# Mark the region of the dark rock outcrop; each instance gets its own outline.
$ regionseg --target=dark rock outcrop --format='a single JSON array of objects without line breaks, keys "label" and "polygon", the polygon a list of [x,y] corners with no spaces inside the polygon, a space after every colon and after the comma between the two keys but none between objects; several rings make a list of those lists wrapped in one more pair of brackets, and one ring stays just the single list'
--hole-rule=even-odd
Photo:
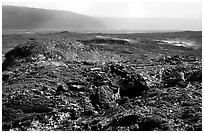
[{"label": "dark rock outcrop", "polygon": [[133,75],[124,79],[122,79],[119,81],[120,87],[120,94],[123,98],[123,96],[127,96],[131,98],[133,98],[133,97],[141,95],[141,94],[149,89],[149,86],[148,88],[147,84],[143,78],[138,74],[135,76],[133,76]]}]

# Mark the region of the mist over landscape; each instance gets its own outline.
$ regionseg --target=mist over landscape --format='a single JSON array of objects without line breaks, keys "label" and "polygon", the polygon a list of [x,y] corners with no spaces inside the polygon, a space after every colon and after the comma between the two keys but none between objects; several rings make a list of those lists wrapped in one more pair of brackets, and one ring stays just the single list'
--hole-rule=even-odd
[{"label": "mist over landscape", "polygon": [[101,22],[93,18],[88,16],[75,13],[66,11],[61,11],[49,10],[33,8],[20,7],[8,6],[3,6],[2,9],[2,21],[3,19],[2,25],[3,29],[32,29],[30,30],[41,29],[47,30],[51,29],[60,31],[61,30],[78,30],[91,29],[89,30],[96,29],[100,29],[98,30],[105,28],[105,25]]},{"label": "mist over landscape", "polygon": [[46,9],[34,8],[25,7],[11,6],[2,6],[2,26],[3,30],[21,29],[39,30],[39,29],[58,31],[68,30],[71,31],[85,31],[89,32],[93,31],[98,32],[139,32],[144,31],[142,32],[155,31],[174,31],[197,30],[201,30],[202,26],[202,22],[201,18],[168,18],[168,16],[164,17],[157,18],[151,17],[153,18],[127,18],[105,17],[91,17],[87,15],[84,15],[68,11],[50,10]]}]

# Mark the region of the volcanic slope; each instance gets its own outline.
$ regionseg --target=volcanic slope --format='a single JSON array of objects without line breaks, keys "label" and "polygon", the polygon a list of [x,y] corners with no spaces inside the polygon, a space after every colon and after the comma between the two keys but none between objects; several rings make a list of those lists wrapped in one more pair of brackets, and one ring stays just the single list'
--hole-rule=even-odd
[{"label": "volcanic slope", "polygon": [[[202,76],[201,49],[188,48],[171,45],[163,45],[146,35],[146,39],[138,36],[138,41],[132,42],[122,39],[117,39],[97,38],[98,34],[80,34],[65,32],[58,33],[45,34],[35,38],[31,35],[26,39],[5,54],[5,59],[3,63],[2,81],[2,126],[3,130],[18,131],[31,131],[35,130],[46,131],[54,130],[55,131],[113,131],[141,131],[145,130],[172,131],[202,131]],[[12,35],[3,36],[3,42],[7,42]],[[99,35],[102,36],[111,36],[109,35]]]}]

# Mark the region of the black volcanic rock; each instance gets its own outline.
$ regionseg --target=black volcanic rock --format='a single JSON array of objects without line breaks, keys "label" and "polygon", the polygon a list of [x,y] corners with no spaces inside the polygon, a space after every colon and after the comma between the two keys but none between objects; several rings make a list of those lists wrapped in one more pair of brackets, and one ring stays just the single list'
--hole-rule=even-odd
[{"label": "black volcanic rock", "polygon": [[147,85],[146,81],[138,74],[135,76],[133,76],[133,75],[124,79],[122,79],[119,81],[120,83],[119,82],[120,86],[120,94],[123,98],[123,96],[127,96],[131,98],[137,96],[141,95],[141,94],[149,89],[149,87]]},{"label": "black volcanic rock", "polygon": [[177,69],[172,68],[170,69],[165,69],[162,74],[162,79],[161,83],[162,82],[164,86],[169,87],[167,86],[172,87],[173,87],[177,85],[179,86],[181,85],[182,87],[182,81],[184,85],[185,80],[184,73],[181,71]]},{"label": "black volcanic rock", "polygon": [[13,66],[17,64],[19,64],[27,59],[28,60],[32,60],[32,57],[31,59],[30,55],[34,56],[34,54],[43,53],[45,53],[46,49],[45,46],[36,41],[30,41],[25,43],[24,43],[17,46],[13,49],[7,53],[5,55],[6,60],[4,61],[2,65],[3,69],[3,71],[7,69],[9,67]]},{"label": "black volcanic rock", "polygon": [[[3,64],[4,67],[2,85],[2,126],[3,130],[15,130],[20,131],[25,130],[29,131],[34,130],[46,131],[50,130],[71,131],[139,131],[146,130],[150,131],[154,130],[158,131],[175,130],[202,130],[202,86],[201,82],[202,76],[202,66],[201,60],[193,57],[173,56],[167,60],[174,63],[164,62],[163,57],[142,62],[139,61],[139,56],[133,60],[120,61],[125,59],[120,53],[116,53],[81,43],[81,42],[68,39],[58,39],[56,40],[31,40],[16,47],[6,54],[6,58]],[[120,45],[123,48],[127,46]],[[142,56],[145,53],[141,52]],[[180,58],[183,61],[179,62]]]},{"label": "black volcanic rock", "polygon": [[149,85],[148,87],[146,80],[138,73],[133,73],[126,71],[124,66],[118,65],[110,65],[110,67],[111,73],[115,74],[121,78],[118,82],[120,87],[120,96],[127,96],[131,98],[137,96],[141,95],[141,94],[149,89]]}]

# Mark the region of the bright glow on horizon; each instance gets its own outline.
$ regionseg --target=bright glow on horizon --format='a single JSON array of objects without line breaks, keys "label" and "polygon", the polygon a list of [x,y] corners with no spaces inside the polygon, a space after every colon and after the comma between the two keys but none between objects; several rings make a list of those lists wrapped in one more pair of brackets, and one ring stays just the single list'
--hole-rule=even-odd
[{"label": "bright glow on horizon", "polygon": [[124,18],[128,17],[130,18],[137,17],[135,18],[148,17],[148,18],[155,17],[180,18],[202,18],[202,3],[196,2],[161,2],[163,1],[157,2],[148,2],[126,1],[118,1],[120,2],[113,1],[109,2],[105,1],[106,2],[98,1],[100,2],[85,0],[80,1],[78,0],[71,0],[55,2],[45,2],[41,1],[34,2],[36,1],[12,2],[3,2],[3,5],[23,6],[27,7],[31,7],[48,9],[61,10],[70,11],[90,16],[103,17],[115,17]]}]

